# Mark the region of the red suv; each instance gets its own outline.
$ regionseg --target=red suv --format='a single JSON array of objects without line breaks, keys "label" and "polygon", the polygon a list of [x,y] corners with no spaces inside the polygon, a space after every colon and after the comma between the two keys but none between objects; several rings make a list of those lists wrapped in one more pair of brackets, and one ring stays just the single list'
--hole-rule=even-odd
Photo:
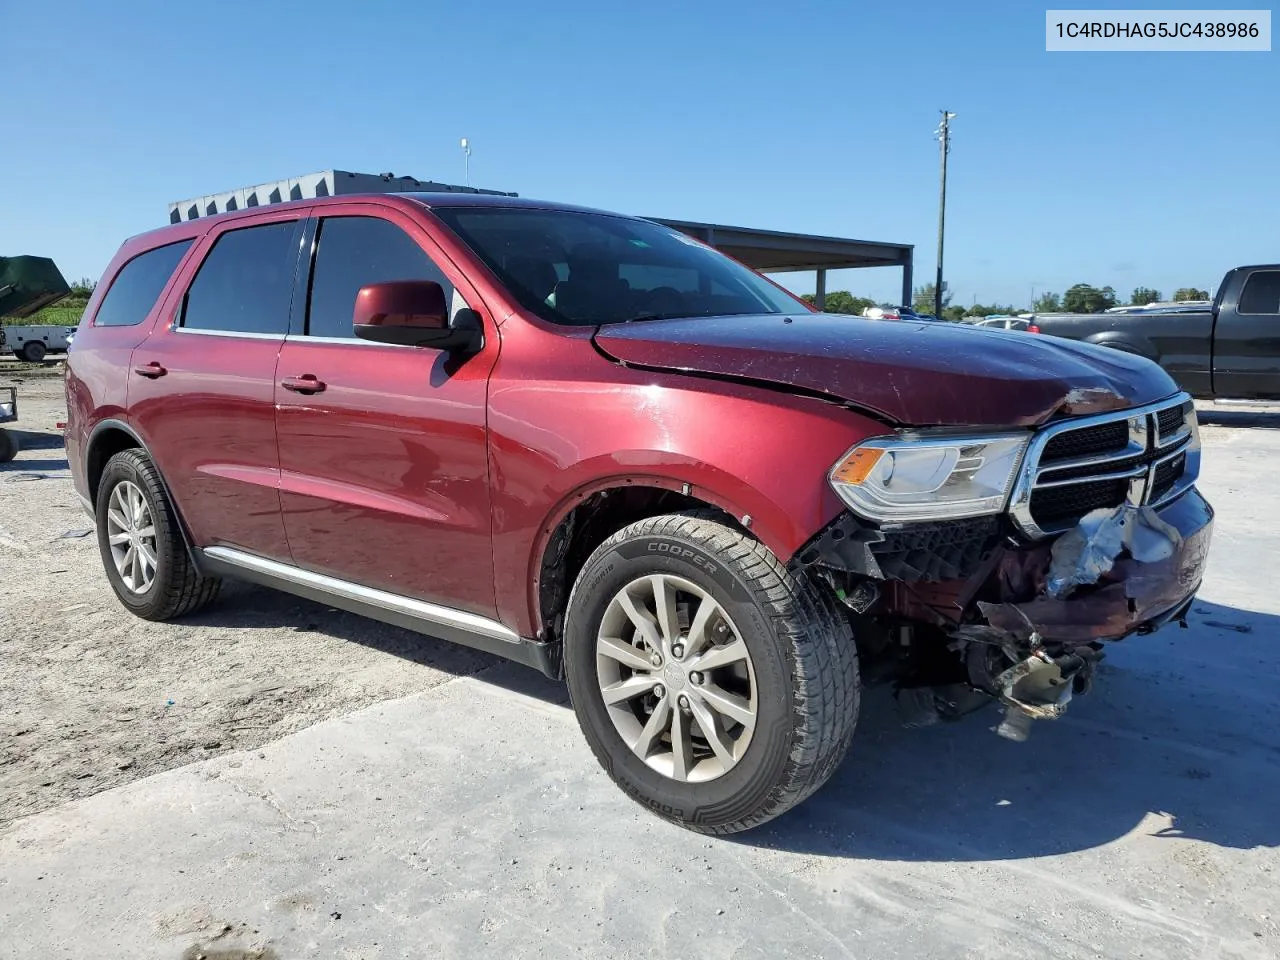
[{"label": "red suv", "polygon": [[819,788],[846,754],[859,710],[860,678],[892,682],[909,723],[932,723],[998,700],[1007,737],[1025,738],[1030,719],[1056,716],[1089,685],[1104,644],[1182,617],[1201,578],[1213,513],[1194,488],[1200,454],[1194,407],[1159,368],[1140,358],[1058,339],[818,314],[770,281],[682,233],[647,221],[504,196],[400,194],[286,203],[172,225],[125,242],[95,291],[67,362],[68,449],[78,491],[95,517],[106,576],[126,609],[155,621],[189,614],[214,600],[221,577],[241,577],[527,663],[566,681],[584,733],[603,766],[626,792],[664,817],[706,833],[744,830],[786,810]]}]

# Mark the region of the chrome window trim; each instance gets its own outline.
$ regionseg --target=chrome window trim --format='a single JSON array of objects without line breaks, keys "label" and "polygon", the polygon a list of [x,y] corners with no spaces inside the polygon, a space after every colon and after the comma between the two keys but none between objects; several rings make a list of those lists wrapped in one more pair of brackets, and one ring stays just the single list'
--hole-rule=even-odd
[{"label": "chrome window trim", "polygon": [[418,346],[403,344],[394,344],[365,340],[356,336],[348,337],[317,337],[306,334],[291,334],[284,338],[290,343],[316,343],[366,347],[378,347],[402,350],[410,350],[427,349]]},{"label": "chrome window trim", "polygon": [[184,327],[175,323],[171,328],[172,332],[189,335],[228,337],[283,341],[287,335],[283,333],[265,333],[211,330]]},{"label": "chrome window trim", "polygon": [[405,615],[427,623],[450,627],[513,644],[523,644],[522,638],[500,622],[475,614],[395,594],[306,570],[223,546],[211,546],[202,550],[208,556],[226,563],[340,597],[364,603],[394,613]]},{"label": "chrome window trim", "polygon": [[[1130,503],[1160,506],[1174,500],[1193,486],[1198,476],[1200,463],[1200,442],[1192,398],[1185,391],[1165,400],[1135,408],[1064,420],[1044,426],[1033,436],[1014,486],[1009,503],[1009,513],[1017,528],[1028,538],[1040,540],[1060,531],[1042,529],[1031,515],[1031,497],[1036,489],[1079,484],[1108,479],[1131,479]],[[1129,420],[1130,438],[1126,453],[1058,460],[1042,466],[1040,460],[1050,441],[1061,434],[1104,424]],[[1060,470],[1104,464],[1141,453],[1159,454],[1149,463],[1132,471],[1072,478],[1066,481],[1039,481],[1042,474]],[[1146,504],[1157,466],[1184,453],[1187,457],[1184,472],[1168,493],[1155,503]],[[1157,413],[1174,407],[1189,407],[1184,427],[1166,442],[1158,434]],[[1155,432],[1155,444],[1150,444],[1151,432]],[[1133,449],[1140,442],[1141,449]]]}]

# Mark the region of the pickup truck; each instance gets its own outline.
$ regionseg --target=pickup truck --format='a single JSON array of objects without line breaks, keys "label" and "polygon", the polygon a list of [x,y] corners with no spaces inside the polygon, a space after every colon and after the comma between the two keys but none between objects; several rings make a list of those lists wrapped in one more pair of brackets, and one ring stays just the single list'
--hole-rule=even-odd
[{"label": "pickup truck", "polygon": [[39,325],[8,325],[0,327],[0,353],[11,352],[20,359],[35,363],[42,361],[48,354],[68,352],[77,328],[73,326]]},{"label": "pickup truck", "polygon": [[1145,357],[1161,365],[1181,387],[1196,398],[1215,399],[1280,400],[1280,264],[1237,267],[1227,273],[1211,306],[1206,309],[1173,308],[1118,314],[1037,314],[1034,321],[1042,334],[1087,342]]},{"label": "pickup truck", "polygon": [[922,726],[998,702],[1001,734],[1016,741],[1089,688],[1106,644],[1183,619],[1202,577],[1214,513],[1195,488],[1201,453],[1194,404],[1156,364],[1117,351],[1022,333],[823,314],[715,249],[653,221],[499,195],[405,193],[321,197],[180,222],[125,241],[93,293],[67,363],[67,451],[76,490],[95,519],[105,578],[126,611],[158,622],[190,615],[214,602],[223,578],[248,579],[321,602],[307,620],[336,607],[498,654],[566,681],[581,730],[604,768],[625,792],[662,817],[707,834],[745,830],[782,813],[821,787],[850,748],[864,681],[893,684],[907,722]]}]

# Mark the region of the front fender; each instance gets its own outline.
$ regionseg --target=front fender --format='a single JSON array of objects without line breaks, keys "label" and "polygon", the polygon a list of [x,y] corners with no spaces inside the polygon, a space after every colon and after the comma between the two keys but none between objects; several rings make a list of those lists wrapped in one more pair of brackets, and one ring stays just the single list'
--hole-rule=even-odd
[{"label": "front fender", "polygon": [[564,385],[522,381],[490,385],[490,471],[494,509],[495,586],[501,619],[528,637],[537,629],[536,591],[530,588],[548,538],[569,510],[595,492],[632,485],[674,490],[721,508],[743,523],[784,562],[843,508],[825,479],[831,467],[849,448],[869,436],[886,433],[886,426],[835,403],[735,383],[610,367],[610,382]]}]

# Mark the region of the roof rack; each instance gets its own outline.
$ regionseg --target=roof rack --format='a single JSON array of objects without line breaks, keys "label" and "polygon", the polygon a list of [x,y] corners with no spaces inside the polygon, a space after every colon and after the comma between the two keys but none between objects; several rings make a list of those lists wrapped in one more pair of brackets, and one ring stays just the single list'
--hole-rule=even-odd
[{"label": "roof rack", "polygon": [[353,194],[407,192],[442,192],[483,194],[515,197],[516,193],[431,181],[422,181],[410,176],[397,176],[392,173],[367,174],[331,169],[314,173],[173,202],[168,205],[170,223],[174,224],[238,210],[292,201]]}]

